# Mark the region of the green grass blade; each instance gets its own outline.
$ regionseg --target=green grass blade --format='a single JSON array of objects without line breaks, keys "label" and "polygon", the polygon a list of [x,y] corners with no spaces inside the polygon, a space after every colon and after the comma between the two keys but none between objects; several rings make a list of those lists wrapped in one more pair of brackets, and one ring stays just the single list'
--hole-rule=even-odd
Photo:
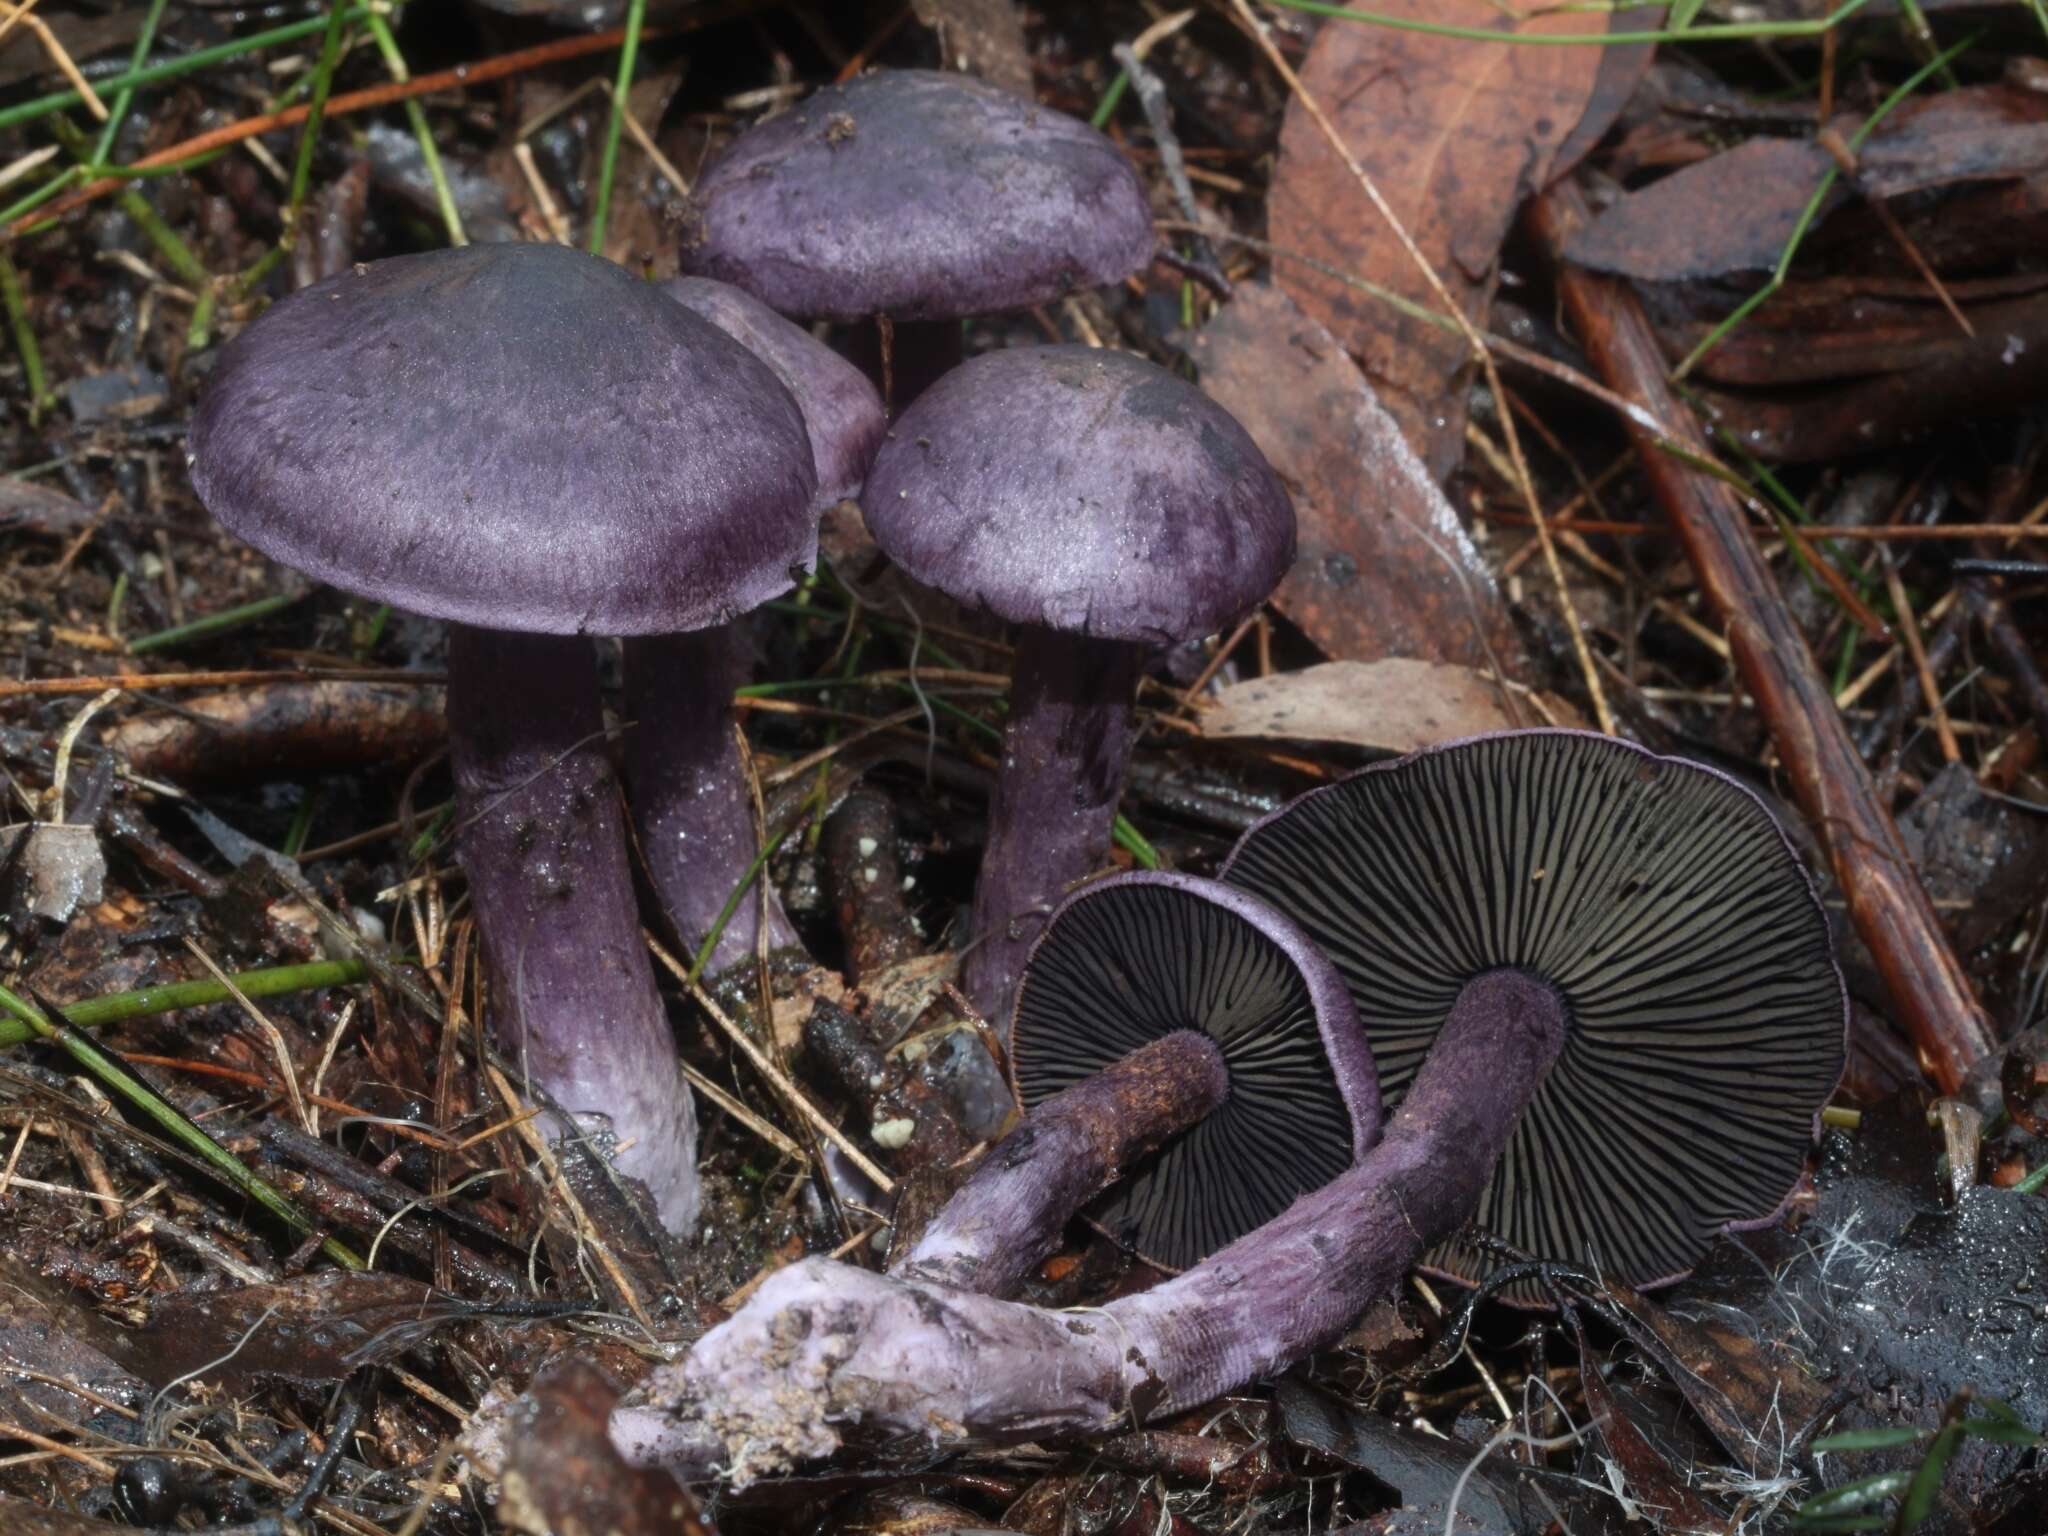
[{"label": "green grass blade", "polygon": [[[96,1028],[132,1019],[227,1002],[233,995],[220,981],[210,977],[164,984],[80,1001],[63,1006],[65,1019],[76,1028]],[[255,1000],[330,986],[348,985],[366,979],[370,970],[364,960],[351,958],[254,969],[229,976],[243,995]],[[18,1016],[0,1016],[0,1047],[14,1046],[39,1037],[36,1031]]]},{"label": "green grass blade", "polygon": [[[105,165],[133,104],[136,87],[128,84],[119,89],[109,110],[109,116],[95,145],[91,158],[94,165]],[[155,37],[168,0],[152,0],[137,36],[129,67],[131,74],[143,67]]]},{"label": "green grass blade", "polygon": [[[97,83],[96,89],[118,91],[176,79],[275,46],[298,41],[319,31],[327,25],[326,17],[316,17],[254,33],[240,39],[156,62]],[[75,90],[62,90],[0,111],[0,130],[40,120],[55,112],[77,105],[82,100]],[[360,22],[371,13],[368,6],[354,6],[344,16],[346,22]]]},{"label": "green grass blade", "polygon": [[1928,1437],[1929,1431],[1909,1426],[1856,1429],[1816,1439],[1809,1449],[1824,1454],[1901,1448],[1915,1444]]},{"label": "green grass blade", "polygon": [[[0,1007],[40,1037],[57,1045],[103,1087],[127,1101],[231,1185],[295,1231],[311,1235],[316,1229],[312,1220],[187,1117],[67,1023],[55,1024],[36,1006],[0,986]],[[321,1250],[344,1268],[362,1270],[364,1261],[331,1236],[322,1240]]]},{"label": "green grass blade", "polygon": [[1864,1477],[1825,1492],[1807,1500],[1799,1507],[1795,1519],[1803,1527],[1808,1521],[1852,1514],[1869,1509],[1904,1491],[1915,1474],[1906,1470],[1895,1470]]},{"label": "green grass blade", "polygon": [[334,75],[341,54],[343,6],[331,3],[319,58],[315,68],[307,118],[302,125],[296,150],[280,244],[288,250],[295,245],[304,204],[309,188],[313,157]]},{"label": "green grass blade", "polygon": [[737,912],[740,903],[753,888],[770,860],[794,826],[788,826],[777,832],[753,858],[723,905],[717,918],[696,953],[685,978],[685,987],[697,984],[709,962],[719,940]]},{"label": "green grass blade", "polygon": [[20,359],[29,396],[29,418],[32,426],[39,424],[44,411],[52,402],[39,346],[27,309],[25,297],[17,268],[7,253],[0,249],[0,303],[4,308]]},{"label": "green grass blade", "polygon": [[1951,1423],[1935,1436],[1926,1456],[1911,1478],[1893,1525],[1893,1530],[1903,1536],[1915,1530],[1931,1513],[1945,1476],[1948,1463],[1962,1437],[1959,1425]]},{"label": "green grass blade", "polygon": [[[417,99],[408,97],[404,103],[407,119],[422,155],[423,161],[450,244],[460,248],[468,243],[454,197],[422,106]],[[366,17],[372,36],[394,82],[405,85],[410,79],[409,69],[381,9],[371,8]]]},{"label": "green grass blade", "polygon": [[262,620],[303,600],[305,593],[285,593],[264,598],[137,638],[129,646],[130,655],[142,655],[174,648],[182,644],[211,637]]},{"label": "green grass blade", "polygon": [[631,0],[626,15],[618,69],[600,164],[599,179],[593,206],[589,248],[594,253],[603,254],[617,160],[625,113],[629,110],[630,90],[637,64],[637,53],[644,22],[645,0]]}]

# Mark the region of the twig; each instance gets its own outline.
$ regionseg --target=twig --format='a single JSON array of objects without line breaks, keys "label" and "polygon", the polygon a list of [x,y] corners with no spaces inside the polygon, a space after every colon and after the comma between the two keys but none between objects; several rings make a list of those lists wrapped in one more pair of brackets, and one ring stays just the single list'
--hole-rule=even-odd
[{"label": "twig", "polygon": [[195,937],[186,936],[185,946],[264,1034],[272,1047],[296,1123],[309,1134],[317,1134],[316,1126],[311,1119],[297,1079],[296,1068],[281,1031],[206,952]]},{"label": "twig", "polygon": [[0,682],[0,702],[10,698],[95,693],[108,688],[139,691],[194,687],[217,688],[259,683],[294,681],[345,681],[442,686],[448,681],[445,673],[395,669],[313,668],[301,671],[258,669],[102,675]]},{"label": "twig", "polygon": [[[1972,1063],[1996,1049],[1988,1020],[1974,996],[1830,694],[1736,503],[1722,484],[1691,472],[1660,451],[1652,435],[1632,428],[1649,479],[1686,551],[1703,593],[1723,620],[1739,673],[1764,719],[1803,811],[1825,847],[1852,920],[1877,962],[1902,1022],[1920,1050],[1924,1068],[1943,1093],[1955,1093]],[[1587,352],[1608,382],[1648,406],[1664,431],[1706,446],[1696,420],[1671,389],[1654,333],[1633,294],[1619,281],[1567,265],[1561,252],[1588,214],[1576,189],[1560,184],[1532,205],[1530,224],[1557,266],[1560,295]]]},{"label": "twig", "polygon": [[689,970],[650,934],[644,935],[650,954],[684,986],[692,996],[753,1066],[785,1100],[830,1141],[885,1195],[893,1193],[896,1183],[807,1098],[802,1091],[699,985],[689,979]]},{"label": "twig", "polygon": [[1951,763],[1961,761],[1961,752],[1921,636],[1918,622],[1911,609],[1904,586],[1888,548],[1880,544],[1879,555],[1882,572],[1897,620],[1896,627],[1917,674],[1920,687],[1934,719],[1937,738],[1944,761]]},{"label": "twig", "polygon": [[534,1124],[534,1117],[523,1114],[526,1106],[503,1071],[493,1062],[485,1062],[485,1069],[495,1091],[516,1117],[511,1123],[514,1131],[541,1164],[548,1188],[564,1203],[579,1241],[591,1250],[636,1319],[652,1333],[654,1326],[635,1288],[595,1226],[556,1161],[547,1139]]},{"label": "twig", "polygon": [[30,14],[38,0],[23,0],[19,5],[0,0],[0,11],[5,11],[5,19],[0,21],[0,38],[16,24],[24,26],[34,33],[42,49],[98,121],[107,122],[110,116],[108,109],[49,27],[41,18]]}]

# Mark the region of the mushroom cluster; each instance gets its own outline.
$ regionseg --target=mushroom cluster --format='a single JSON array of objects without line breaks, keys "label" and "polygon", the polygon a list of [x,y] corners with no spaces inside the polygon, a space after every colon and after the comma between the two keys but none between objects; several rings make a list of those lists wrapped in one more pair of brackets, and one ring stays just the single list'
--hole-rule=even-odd
[{"label": "mushroom cluster", "polygon": [[695,1116],[642,939],[619,796],[608,756],[590,636],[671,634],[716,627],[787,588],[816,548],[814,456],[800,407],[769,367],[718,328],[606,260],[559,246],[470,246],[366,264],[281,300],[223,349],[190,426],[189,451],[194,488],[218,521],[268,555],[345,590],[450,623],[448,705],[459,843],[487,960],[498,1045],[568,1118],[555,1132],[609,1135],[621,1170],[646,1180],[670,1229],[687,1232],[696,1219]]},{"label": "mushroom cluster", "polygon": [[[1335,1178],[1164,1283],[1085,1313],[1054,1314],[962,1288],[1008,1270],[962,1234],[988,1230],[945,1211],[934,1226],[966,1251],[963,1263],[881,1276],[815,1259],[784,1269],[678,1363],[658,1369],[613,1417],[613,1440],[628,1458],[698,1476],[719,1465],[741,1480],[832,1452],[852,1429],[933,1440],[1100,1432],[1193,1407],[1327,1345],[1420,1259],[1468,1279],[1484,1261],[1462,1239],[1470,1222],[1539,1258],[1590,1264],[1624,1281],[1656,1284],[1692,1268],[1715,1233],[1774,1219],[1796,1182],[1842,1064],[1847,1005],[1822,913],[1803,869],[1762,802],[1727,776],[1602,736],[1534,730],[1454,743],[1369,769],[1298,800],[1248,832],[1225,870],[1231,882],[1292,916],[1339,972],[1399,1094],[1382,1134]],[[1228,1018],[1227,997],[1281,997],[1237,965],[1259,945],[1217,940],[1204,923],[1227,904],[1165,906],[1140,888],[1085,893],[1062,910],[1029,962],[1018,1023],[1020,1043],[1036,1028],[1042,974],[1051,1034],[1066,1041],[1101,1034],[1103,1055],[1178,1021],[1182,1027],[1145,1048],[1191,1037],[1194,1017]],[[1034,1243],[1045,1221],[1020,1191],[1072,1190],[1057,1156],[1034,1157],[1035,1120],[1045,1103],[988,1160]],[[1179,1207],[1166,1230],[1184,1232],[1221,1174],[1213,1160],[1189,1160],[1175,1174],[1186,1190],[1135,1202],[1147,1212]],[[1233,1072],[1221,1100],[1214,1074],[1186,1090],[1220,1116],[1241,1079]],[[1254,926],[1269,935],[1295,931],[1263,914]]]}]

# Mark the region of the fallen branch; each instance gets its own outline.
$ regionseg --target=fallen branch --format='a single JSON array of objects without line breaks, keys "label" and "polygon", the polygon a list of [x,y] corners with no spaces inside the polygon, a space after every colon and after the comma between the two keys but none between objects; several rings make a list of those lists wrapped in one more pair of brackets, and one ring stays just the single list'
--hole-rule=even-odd
[{"label": "fallen branch", "polygon": [[[1769,731],[1801,808],[1826,851],[1855,928],[1870,950],[1927,1074],[1944,1093],[1955,1093],[1972,1063],[1996,1050],[1990,1025],[1955,958],[1889,814],[1877,797],[1827,686],[1759,551],[1731,488],[1658,449],[1658,435],[1629,421],[1639,451],[1644,471],[1727,635],[1734,661]],[[1559,292],[1581,342],[1606,384],[1649,410],[1663,433],[1705,453],[1709,446],[1691,412],[1669,387],[1661,350],[1640,305],[1623,281],[1567,265],[1560,252],[1588,213],[1575,189],[1561,183],[1531,205],[1530,223],[1556,263]]]}]

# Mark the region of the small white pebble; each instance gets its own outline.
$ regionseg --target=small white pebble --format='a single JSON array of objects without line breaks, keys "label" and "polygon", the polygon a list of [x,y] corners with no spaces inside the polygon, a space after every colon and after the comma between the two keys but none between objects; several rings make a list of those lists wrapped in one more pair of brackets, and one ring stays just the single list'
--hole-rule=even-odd
[{"label": "small white pebble", "polygon": [[915,1129],[915,1120],[906,1116],[875,1122],[871,1130],[871,1138],[877,1146],[890,1150],[900,1149],[908,1143]]},{"label": "small white pebble", "polygon": [[892,1240],[894,1227],[885,1225],[877,1230],[870,1240],[871,1248],[878,1253],[886,1253]]},{"label": "small white pebble", "polygon": [[871,885],[878,879],[878,869],[873,866],[864,866],[861,871],[863,883]]},{"label": "small white pebble", "polygon": [[863,859],[872,857],[878,848],[877,840],[871,837],[863,837],[858,840],[857,846],[859,854]]},{"label": "small white pebble", "polygon": [[915,886],[917,878],[913,875],[904,875],[901,885],[901,889],[905,892],[910,892]]},{"label": "small white pebble", "polygon": [[877,1091],[881,1089],[885,1081],[883,1074],[877,1073],[869,1076],[866,1081],[867,1088],[872,1091]]}]

